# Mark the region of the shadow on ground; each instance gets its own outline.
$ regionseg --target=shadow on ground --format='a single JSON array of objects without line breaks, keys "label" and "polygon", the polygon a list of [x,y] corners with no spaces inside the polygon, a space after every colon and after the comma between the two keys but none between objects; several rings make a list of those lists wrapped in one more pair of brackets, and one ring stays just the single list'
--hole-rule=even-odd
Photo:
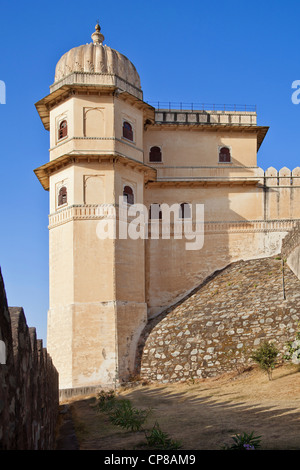
[{"label": "shadow on ground", "polygon": [[[149,430],[157,420],[163,431],[167,432],[172,439],[181,441],[183,450],[220,450],[224,444],[233,444],[232,437],[235,433],[252,432],[261,436],[261,449],[266,450],[300,450],[299,428],[300,412],[300,399],[299,395],[300,375],[293,367],[280,367],[274,373],[274,378],[271,382],[261,371],[255,370],[239,375],[229,374],[217,379],[208,379],[195,383],[183,384],[138,386],[120,391],[120,396],[130,399],[133,405],[138,408],[152,408],[152,412],[144,427]],[[110,424],[107,414],[96,412],[96,397],[90,397],[73,401],[68,405],[72,415],[78,448],[85,450],[92,449],[136,450],[145,448],[145,432],[133,433]],[[72,438],[69,444],[74,445]]]}]

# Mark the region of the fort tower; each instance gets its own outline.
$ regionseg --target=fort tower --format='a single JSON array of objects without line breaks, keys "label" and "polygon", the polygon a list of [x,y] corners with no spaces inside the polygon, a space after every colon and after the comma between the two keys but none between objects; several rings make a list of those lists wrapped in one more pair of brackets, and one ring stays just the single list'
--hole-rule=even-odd
[{"label": "fort tower", "polygon": [[[133,372],[138,341],[147,322],[187,295],[213,273],[234,261],[262,258],[280,253],[282,240],[300,219],[300,168],[264,169],[257,166],[257,154],[263,143],[269,127],[257,125],[256,107],[187,105],[181,103],[151,106],[144,101],[139,76],[133,64],[122,54],[103,44],[104,38],[97,23],[91,43],[73,48],[61,57],[56,66],[54,82],[48,95],[36,104],[41,120],[50,134],[50,159],[34,171],[50,198],[49,233],[50,296],[47,348],[59,373],[61,389],[114,385],[127,380]],[[191,233],[197,233],[194,217],[198,203],[204,205],[204,245],[194,250],[186,250],[186,238],[177,238],[174,222],[170,229],[170,239],[162,237],[164,221],[157,217],[160,231],[158,238],[152,238],[146,228],[147,238],[124,238],[117,232],[115,237],[99,236],[99,227],[123,218],[120,206],[131,207],[136,203],[144,204],[148,212],[153,204],[178,205],[181,220],[191,222]],[[159,350],[153,364],[159,372]],[[201,342],[201,331],[195,337],[186,339]]]},{"label": "fort tower", "polygon": [[60,59],[56,67],[54,84],[50,88],[50,94],[35,105],[46,129],[50,131],[50,161],[35,171],[44,188],[49,191],[50,199],[49,233],[50,265],[50,304],[48,316],[48,329],[47,346],[60,375],[60,388],[72,388],[102,384],[109,385],[118,382],[119,378],[127,379],[133,367],[136,343],[147,318],[145,298],[145,255],[144,240],[119,239],[99,236],[99,224],[119,217],[119,197],[124,198],[125,204],[144,203],[144,184],[154,171],[143,163],[143,129],[149,113],[153,115],[152,108],[143,102],[139,76],[134,66],[125,56],[103,44],[104,38],[97,23],[91,43],[73,48]]}]

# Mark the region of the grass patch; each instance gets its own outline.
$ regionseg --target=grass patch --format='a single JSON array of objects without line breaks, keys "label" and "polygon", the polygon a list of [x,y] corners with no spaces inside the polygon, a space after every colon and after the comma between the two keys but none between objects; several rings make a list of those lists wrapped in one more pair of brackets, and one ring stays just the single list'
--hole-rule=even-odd
[{"label": "grass patch", "polygon": [[173,440],[166,432],[161,430],[157,420],[151,429],[145,429],[144,426],[148,418],[152,412],[152,408],[140,408],[134,407],[129,399],[121,399],[117,398],[114,391],[105,392],[101,391],[98,396],[98,402],[96,406],[97,411],[106,414],[110,422],[114,425],[132,432],[144,432],[146,442],[138,444],[142,447],[161,450],[174,450],[182,447],[182,442]]}]

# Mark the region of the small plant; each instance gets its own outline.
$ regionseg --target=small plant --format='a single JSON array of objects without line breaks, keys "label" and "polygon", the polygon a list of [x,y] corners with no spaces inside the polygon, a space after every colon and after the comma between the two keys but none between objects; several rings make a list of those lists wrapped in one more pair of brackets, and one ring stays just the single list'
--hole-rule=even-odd
[{"label": "small plant", "polygon": [[249,434],[245,433],[239,434],[234,435],[232,438],[234,442],[235,443],[230,446],[227,445],[222,449],[227,450],[254,450],[259,448],[260,446],[261,436],[255,436],[253,431]]},{"label": "small plant", "polygon": [[151,408],[145,409],[140,409],[134,408],[129,399],[116,399],[115,392],[112,390],[108,392],[102,391],[98,394],[98,410],[107,413],[110,422],[115,425],[135,432],[140,431],[144,431],[147,441],[148,446],[156,449],[175,450],[181,448],[181,442],[173,440],[159,428],[157,421],[151,431],[146,431],[142,427],[152,410]]},{"label": "small plant", "polygon": [[192,376],[188,378],[186,383],[188,384],[186,385],[194,385],[196,384],[196,380],[194,376],[192,374]]},{"label": "small plant", "polygon": [[167,433],[163,432],[160,428],[158,423],[156,422],[150,432],[145,431],[146,438],[148,446],[155,449],[160,450],[176,450],[182,447],[181,441],[177,441],[170,438]]},{"label": "small plant", "polygon": [[269,342],[265,341],[257,350],[252,353],[251,359],[255,361],[260,367],[263,370],[268,373],[269,380],[272,380],[272,372],[275,367],[276,363],[276,359],[279,353],[279,351],[274,344]]},{"label": "small plant", "polygon": [[115,405],[116,399],[115,393],[113,389],[107,392],[103,390],[98,394],[98,407],[100,411],[107,411],[111,410],[114,405]]},{"label": "small plant", "polygon": [[300,364],[300,332],[297,332],[296,337],[294,341],[290,341],[286,343],[286,347],[287,353],[283,356],[285,360],[289,360],[294,364]]},{"label": "small plant", "polygon": [[117,403],[109,414],[109,419],[113,424],[132,431],[140,431],[149,414],[151,413],[152,409],[141,410],[134,408],[129,400],[122,400],[118,403]]},{"label": "small plant", "polygon": [[140,382],[141,380],[141,378],[139,374],[133,374],[129,376],[128,381],[128,382],[132,383],[133,382]]}]

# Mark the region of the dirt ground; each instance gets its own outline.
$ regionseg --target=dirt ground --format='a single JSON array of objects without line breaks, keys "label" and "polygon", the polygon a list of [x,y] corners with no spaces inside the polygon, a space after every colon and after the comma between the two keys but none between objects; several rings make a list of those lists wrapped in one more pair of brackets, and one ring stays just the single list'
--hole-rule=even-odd
[{"label": "dirt ground", "polygon": [[[261,450],[300,450],[300,375],[299,366],[285,365],[274,369],[273,380],[269,380],[266,374],[256,367],[241,374],[231,373],[212,379],[203,379],[193,383],[137,385],[120,391],[119,396],[128,398],[136,408],[152,408],[152,412],[144,425],[144,429],[150,429],[157,420],[161,429],[173,439],[181,441],[183,450],[221,450],[224,444],[233,444],[232,436],[237,433],[252,433],[261,436]],[[129,432],[110,423],[107,414],[96,411],[96,397],[89,396],[71,400],[67,403],[72,415],[79,450],[138,450],[144,448],[145,438],[144,432]]]}]

